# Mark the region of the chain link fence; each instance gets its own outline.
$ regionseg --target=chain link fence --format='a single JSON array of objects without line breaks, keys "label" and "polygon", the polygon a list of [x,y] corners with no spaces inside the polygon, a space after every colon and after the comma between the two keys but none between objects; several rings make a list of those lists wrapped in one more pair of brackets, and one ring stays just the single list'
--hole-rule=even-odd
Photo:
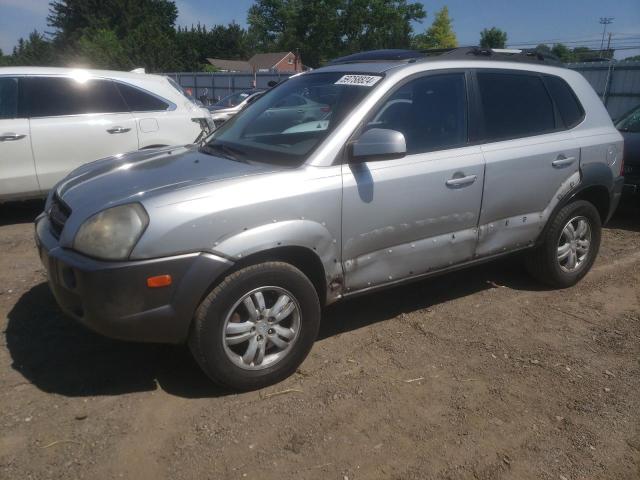
[{"label": "chain link fence", "polygon": [[268,88],[269,82],[273,81],[278,82],[287,78],[292,74],[287,74],[274,72],[264,73],[237,73],[217,72],[213,73],[199,72],[174,72],[165,74],[172,78],[194,97],[202,101],[205,105],[213,103],[220,99],[233,93],[239,92],[255,88],[262,89]]},{"label": "chain link fence", "polygon": [[616,119],[628,111],[640,104],[640,62],[636,61],[578,63],[568,64],[567,67],[580,72],[589,81],[604,103],[612,118]]}]

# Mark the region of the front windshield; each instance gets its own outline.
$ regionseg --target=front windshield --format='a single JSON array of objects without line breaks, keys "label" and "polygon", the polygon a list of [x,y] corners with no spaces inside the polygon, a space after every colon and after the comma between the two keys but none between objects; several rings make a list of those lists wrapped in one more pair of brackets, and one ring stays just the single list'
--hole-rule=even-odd
[{"label": "front windshield", "polygon": [[353,109],[370,92],[382,77],[378,75],[347,75],[337,72],[304,74],[290,79],[259,98],[213,133],[203,144],[203,151],[215,150],[215,154],[226,154],[239,160],[247,160],[294,165],[304,162],[313,150]]},{"label": "front windshield", "polygon": [[225,97],[216,103],[215,106],[224,107],[233,107],[239,104],[252,94],[254,92],[248,91],[250,92],[240,92],[229,95]]},{"label": "front windshield", "polygon": [[636,107],[636,108],[627,114],[618,122],[616,126],[620,131],[629,132],[640,133],[640,107]]}]

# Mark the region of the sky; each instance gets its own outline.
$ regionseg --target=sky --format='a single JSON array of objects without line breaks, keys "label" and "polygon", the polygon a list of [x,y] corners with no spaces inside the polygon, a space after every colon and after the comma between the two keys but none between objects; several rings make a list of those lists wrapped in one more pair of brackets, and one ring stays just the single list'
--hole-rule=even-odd
[{"label": "sky", "polygon": [[[508,46],[524,46],[528,44],[563,42],[570,46],[585,45],[599,49],[602,35],[602,27],[599,23],[600,17],[614,17],[613,23],[607,29],[613,33],[612,40],[613,46],[625,47],[634,46],[639,48],[616,51],[616,59],[640,54],[640,0],[439,0],[423,2],[428,17],[421,23],[414,24],[414,30],[421,33],[433,21],[434,13],[444,5],[448,5],[459,45],[476,45],[479,40],[479,33],[483,28],[495,26],[508,32]],[[25,37],[34,29],[46,32],[51,30],[46,24],[49,0],[0,0],[0,49],[9,54],[20,37]],[[206,25],[225,24],[233,20],[246,27],[246,12],[254,0],[176,0],[179,12],[178,25],[188,26],[199,22]]]}]

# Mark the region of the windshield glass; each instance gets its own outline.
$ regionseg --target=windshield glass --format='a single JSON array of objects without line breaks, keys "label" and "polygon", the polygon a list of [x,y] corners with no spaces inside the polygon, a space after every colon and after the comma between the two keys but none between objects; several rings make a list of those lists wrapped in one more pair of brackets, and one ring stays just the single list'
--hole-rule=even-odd
[{"label": "windshield glass", "polygon": [[253,93],[253,91],[248,91],[242,92],[235,93],[223,98],[215,104],[215,106],[224,107],[233,107],[239,104],[243,101]]},{"label": "windshield glass", "polygon": [[618,122],[616,126],[618,130],[629,132],[633,132],[637,133],[640,132],[640,107],[638,107],[633,110],[627,114]]},{"label": "windshield glass", "polygon": [[370,93],[382,77],[378,75],[348,75],[338,72],[304,74],[290,79],[259,98],[213,133],[205,142],[203,150],[215,150],[216,155],[224,152],[241,160],[247,160],[294,165],[304,162],[313,150],[353,109],[364,97]]}]

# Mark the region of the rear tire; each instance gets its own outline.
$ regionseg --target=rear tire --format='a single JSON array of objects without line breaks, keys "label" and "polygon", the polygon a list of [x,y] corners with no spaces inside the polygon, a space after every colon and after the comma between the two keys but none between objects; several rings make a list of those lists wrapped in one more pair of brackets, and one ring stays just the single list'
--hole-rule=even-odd
[{"label": "rear tire", "polygon": [[207,375],[215,382],[231,389],[243,391],[261,388],[283,380],[292,374],[307,356],[317,336],[320,322],[320,304],[317,293],[312,283],[300,270],[285,262],[268,262],[246,267],[230,274],[210,292],[197,309],[189,341],[190,348],[196,360]]},{"label": "rear tire", "polygon": [[556,288],[566,288],[574,285],[589,272],[597,256],[601,239],[601,221],[598,211],[589,201],[578,200],[570,203],[558,211],[544,234],[541,245],[537,247],[525,256],[525,265],[530,274],[539,281]]}]

